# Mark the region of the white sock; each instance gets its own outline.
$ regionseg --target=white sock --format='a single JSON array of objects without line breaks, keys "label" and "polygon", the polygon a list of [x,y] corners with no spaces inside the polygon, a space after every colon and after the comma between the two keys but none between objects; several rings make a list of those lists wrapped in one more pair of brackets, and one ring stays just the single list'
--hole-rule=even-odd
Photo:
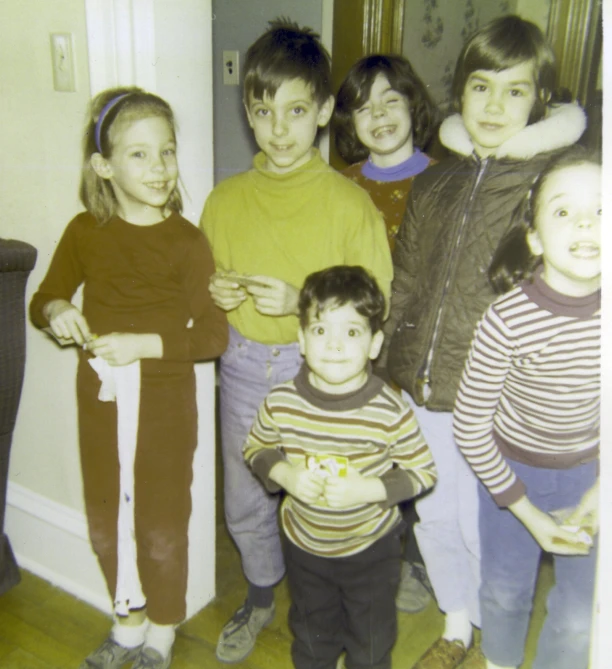
[{"label": "white sock", "polygon": [[469,617],[469,613],[467,609],[447,613],[445,619],[445,628],[442,637],[448,641],[459,640],[463,642],[466,648],[470,646],[472,639],[472,626]]},{"label": "white sock", "polygon": [[132,626],[134,625],[121,624],[117,619],[115,622],[111,631],[111,636],[116,643],[126,648],[134,648],[143,645],[149,622],[146,618],[140,625]]},{"label": "white sock", "polygon": [[510,666],[503,666],[495,664],[489,660],[487,658],[486,663],[487,669],[517,669],[516,665]]},{"label": "white sock", "polygon": [[146,635],[145,647],[150,647],[156,650],[165,658],[168,656],[175,640],[175,625],[160,625],[150,622]]}]

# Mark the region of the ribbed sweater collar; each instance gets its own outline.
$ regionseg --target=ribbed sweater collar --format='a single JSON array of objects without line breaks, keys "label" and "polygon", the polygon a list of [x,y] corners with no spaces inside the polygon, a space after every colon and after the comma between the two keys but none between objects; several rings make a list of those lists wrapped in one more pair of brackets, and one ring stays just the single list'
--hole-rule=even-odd
[{"label": "ribbed sweater collar", "polygon": [[429,158],[417,148],[415,148],[413,155],[401,163],[397,165],[389,167],[380,167],[375,165],[370,158],[365,161],[361,169],[362,175],[369,179],[384,182],[393,182],[410,178],[425,170],[429,164]]},{"label": "ribbed sweater collar", "polygon": [[263,152],[257,153],[253,160],[253,168],[250,173],[258,190],[277,192],[280,187],[285,191],[292,189],[300,190],[313,184],[324,173],[329,172],[330,168],[322,158],[319,149],[313,148],[314,155],[308,162],[294,170],[280,174],[266,169],[267,158]]},{"label": "ribbed sweater collar", "polygon": [[539,267],[532,282],[525,282],[522,287],[526,295],[540,307],[554,314],[577,318],[590,318],[601,308],[601,289],[582,297],[573,297],[559,293],[549,286],[542,278],[543,267]]},{"label": "ribbed sweater collar", "polygon": [[368,366],[368,377],[366,382],[360,389],[344,394],[330,394],[316,388],[309,382],[309,368],[305,363],[295,378],[294,383],[297,391],[300,396],[314,406],[327,411],[348,411],[361,408],[380,392],[384,384],[380,378],[372,374],[371,366]]}]

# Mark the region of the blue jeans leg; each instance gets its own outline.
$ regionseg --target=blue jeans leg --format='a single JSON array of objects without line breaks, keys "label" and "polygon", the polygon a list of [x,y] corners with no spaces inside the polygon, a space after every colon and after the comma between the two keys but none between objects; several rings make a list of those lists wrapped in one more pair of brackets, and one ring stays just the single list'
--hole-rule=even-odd
[{"label": "blue jeans leg", "polygon": [[[481,589],[482,633],[482,648],[485,656],[495,663],[504,666],[519,666],[523,660],[524,646],[530,618],[541,548],[522,524],[508,509],[499,509],[486,490],[482,490],[480,502],[480,524],[482,547],[482,585]],[[588,556],[554,556],[555,583],[548,597],[547,615],[541,633],[533,669],[586,669],[588,661],[597,549],[595,547]],[[565,470],[542,469],[512,462],[512,466],[518,477],[526,484],[530,501],[541,510],[548,512],[577,505],[584,493],[594,484],[596,476],[596,462]]]},{"label": "blue jeans leg", "polygon": [[227,527],[240,552],[245,575],[250,583],[262,587],[274,585],[283,577],[285,569],[279,535],[277,512],[279,496],[268,494],[261,483],[252,473],[243,460],[242,449],[261,404],[274,385],[292,379],[298,372],[302,362],[298,344],[279,346],[268,346],[246,339],[231,328],[229,346],[220,361],[220,402],[222,447],[224,467],[225,511]]},{"label": "blue jeans leg", "polygon": [[499,508],[485,487],[479,489],[480,504],[481,560],[482,585],[480,591],[480,603],[482,618],[482,650],[487,658],[500,666],[521,666],[530,617],[541,552],[540,547],[523,525],[509,510]]}]

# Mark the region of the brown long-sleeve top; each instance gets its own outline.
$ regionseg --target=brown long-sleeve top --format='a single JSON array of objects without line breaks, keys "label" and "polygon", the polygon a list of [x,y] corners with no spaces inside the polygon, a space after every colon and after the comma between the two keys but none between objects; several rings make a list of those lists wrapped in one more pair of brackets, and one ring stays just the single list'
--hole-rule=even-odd
[{"label": "brown long-sleeve top", "polygon": [[40,328],[49,324],[43,313],[43,305],[54,299],[71,300],[80,283],[84,283],[83,312],[92,332],[98,335],[114,332],[157,333],[163,339],[163,360],[182,362],[211,359],[220,355],[227,345],[228,331],[225,314],[213,303],[208,290],[209,279],[215,270],[211,252],[203,233],[176,212],[160,223],[149,226],[133,225],[115,216],[107,225],[100,226],[91,214],[85,212],[76,216],[68,225],[58,245],[45,278],[31,301],[30,312],[32,322]]}]

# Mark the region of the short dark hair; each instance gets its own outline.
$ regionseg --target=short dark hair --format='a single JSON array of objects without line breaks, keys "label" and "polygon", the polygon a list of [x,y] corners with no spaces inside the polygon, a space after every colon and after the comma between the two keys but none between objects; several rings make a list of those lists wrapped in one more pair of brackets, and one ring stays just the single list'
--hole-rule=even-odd
[{"label": "short dark hair", "polygon": [[298,305],[300,327],[305,328],[308,324],[313,306],[317,316],[328,306],[340,307],[350,303],[357,312],[368,320],[372,333],[378,332],[382,327],[385,311],[385,298],[375,279],[362,266],[354,266],[338,265],[311,274],[307,277],[300,293]]},{"label": "short dark hair", "polygon": [[407,59],[398,55],[375,54],[364,57],[352,66],[338,91],[334,116],[335,140],[337,150],[344,160],[351,164],[368,158],[369,151],[358,139],[352,117],[353,112],[362,107],[368,100],[374,80],[380,73],[386,77],[392,89],[408,99],[410,108],[414,144],[420,148],[426,146],[432,136],[437,120],[437,110],[429,95],[425,86]]},{"label": "short dark hair", "polygon": [[527,233],[534,229],[540,194],[548,178],[555,172],[566,168],[584,164],[601,165],[600,155],[590,151],[580,145],[575,145],[553,156],[534,180],[526,195],[519,204],[514,212],[511,225],[499,243],[488,270],[489,279],[497,293],[505,293],[524,280],[530,280],[541,261],[541,257],[533,255],[527,241]]},{"label": "short dark hair", "polygon": [[527,123],[535,123],[543,118],[554,91],[556,80],[556,68],[554,52],[538,26],[515,15],[508,15],[493,20],[473,34],[464,46],[457,61],[452,87],[452,100],[455,110],[461,111],[463,94],[469,75],[478,70],[488,70],[497,72],[511,68],[527,61],[534,61],[534,81],[536,89],[536,100]]},{"label": "short dark hair", "polygon": [[286,81],[299,78],[312,88],[313,96],[318,105],[322,106],[332,94],[331,79],[331,60],[329,54],[319,41],[319,35],[307,27],[301,28],[296,23],[282,17],[269,23],[270,28],[252,44],[247,51],[244,66],[243,100],[248,105],[251,96],[255,99],[262,100],[265,94],[274,97],[279,87]]}]

